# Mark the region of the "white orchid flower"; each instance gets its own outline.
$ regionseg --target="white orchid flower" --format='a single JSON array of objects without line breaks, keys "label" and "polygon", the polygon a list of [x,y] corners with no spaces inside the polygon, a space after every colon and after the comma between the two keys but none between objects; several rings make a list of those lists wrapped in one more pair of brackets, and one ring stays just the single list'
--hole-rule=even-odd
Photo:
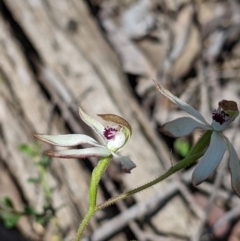
[{"label": "white orchid flower", "polygon": [[230,142],[227,137],[222,134],[223,129],[224,130],[235,120],[239,113],[238,108],[236,102],[232,101],[223,100],[218,103],[218,108],[212,112],[212,121],[211,125],[207,123],[204,117],[195,109],[191,106],[184,102],[164,88],[155,81],[154,82],[159,91],[172,102],[178,106],[181,109],[189,113],[194,119],[190,117],[185,117],[179,118],[169,122],[162,126],[160,130],[165,134],[174,137],[179,137],[187,135],[191,133],[194,129],[199,128],[205,130],[212,130],[210,144],[208,148],[202,158],[197,165],[193,173],[192,178],[193,184],[196,185],[200,184],[210,176],[218,166],[222,159],[226,149],[228,150],[229,154],[229,166],[231,174],[231,180],[233,189],[240,197],[240,163],[236,152],[233,146]]},{"label": "white orchid flower", "polygon": [[62,158],[75,158],[100,157],[112,157],[120,162],[122,166],[122,170],[127,173],[130,173],[131,170],[137,166],[127,157],[121,156],[117,154],[126,144],[130,137],[132,133],[131,127],[129,123],[124,119],[116,115],[110,114],[106,114],[98,115],[104,120],[112,123],[112,125],[105,127],[100,123],[96,120],[84,113],[80,107],[79,109],[79,113],[82,120],[90,127],[102,138],[103,144],[101,144],[97,141],[89,136],[82,134],[53,135],[37,134],[34,135],[36,138],[42,141],[55,146],[67,147],[71,147],[76,146],[83,144],[88,144],[93,147],[81,149],[73,149],[57,151],[50,150],[46,152],[46,154],[53,157]]}]

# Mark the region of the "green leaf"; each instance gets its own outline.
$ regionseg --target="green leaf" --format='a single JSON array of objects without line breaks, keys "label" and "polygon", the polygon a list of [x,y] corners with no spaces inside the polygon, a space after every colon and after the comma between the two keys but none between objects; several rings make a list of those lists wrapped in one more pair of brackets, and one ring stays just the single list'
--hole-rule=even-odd
[{"label": "green leaf", "polygon": [[47,155],[43,155],[41,161],[41,165],[46,169],[49,167],[50,163],[50,159]]},{"label": "green leaf", "polygon": [[4,197],[3,201],[6,207],[10,208],[14,208],[14,205],[12,201],[9,197],[5,196],[7,197]]},{"label": "green leaf", "polygon": [[24,209],[24,213],[25,211],[26,215],[35,215],[36,213],[35,208],[34,208],[30,206],[25,206]]},{"label": "green leaf", "polygon": [[8,228],[12,228],[15,227],[18,221],[21,216],[22,215],[10,213],[5,212],[2,216],[1,216],[3,220],[4,226]]},{"label": "green leaf", "polygon": [[43,227],[45,223],[46,222],[44,217],[42,216],[36,216],[36,222],[42,225]]},{"label": "green leaf", "polygon": [[177,153],[183,157],[185,157],[188,153],[190,149],[190,145],[189,142],[181,139],[176,139],[178,140],[175,140],[174,144],[174,148]]},{"label": "green leaf", "polygon": [[31,157],[35,157],[37,154],[36,148],[28,144],[20,144],[19,146],[19,150],[23,153],[24,153]]},{"label": "green leaf", "polygon": [[41,181],[40,178],[33,178],[31,177],[27,179],[27,182],[35,184],[41,183],[39,182]]}]

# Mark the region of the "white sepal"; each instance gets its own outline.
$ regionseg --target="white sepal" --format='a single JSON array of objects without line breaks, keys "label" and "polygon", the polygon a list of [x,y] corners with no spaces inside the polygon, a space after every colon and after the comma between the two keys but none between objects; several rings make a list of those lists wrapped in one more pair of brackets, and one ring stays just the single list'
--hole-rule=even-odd
[{"label": "white sepal", "polygon": [[210,130],[212,128],[208,125],[206,125],[201,123],[190,117],[182,117],[169,122],[168,122],[161,127],[160,130],[162,132],[166,135],[173,137],[181,137],[187,135],[189,135],[194,129],[198,128],[206,130]]},{"label": "white sepal", "polygon": [[70,147],[79,145],[84,144],[88,144],[93,146],[97,146],[101,147],[103,145],[100,145],[97,141],[90,137],[86,135],[80,134],[73,134],[59,135],[55,135],[35,134],[34,136],[38,139],[42,141],[52,145],[66,147]]},{"label": "white sepal", "polygon": [[122,170],[127,173],[130,173],[132,169],[136,167],[135,163],[133,161],[132,162],[130,158],[123,156],[117,155],[116,153],[112,153],[114,159],[120,162],[122,166]]},{"label": "white sepal", "polygon": [[104,132],[104,126],[99,122],[93,118],[88,115],[79,107],[79,114],[82,120],[98,134],[102,139],[105,144],[106,144],[106,140],[103,134]]},{"label": "white sepal", "polygon": [[174,95],[166,89],[161,86],[157,81],[153,80],[156,86],[161,93],[166,97],[180,108],[180,109],[184,110],[191,115],[196,118],[196,119],[209,126],[209,125],[205,119],[202,115],[201,113],[200,113],[194,108],[190,105],[186,103]]},{"label": "white sepal", "polygon": [[197,165],[193,173],[192,178],[193,183],[195,186],[199,184],[208,178],[217,167],[221,161],[225,152],[226,148],[226,143],[225,141],[220,134],[214,131],[213,132],[211,136],[211,139],[209,147],[202,158]]},{"label": "white sepal", "polygon": [[95,147],[91,147],[93,148],[77,149],[63,150],[59,151],[55,151],[51,150],[45,152],[49,156],[60,158],[76,158],[82,159],[80,158],[95,157],[107,157],[111,155],[111,153],[107,148]]},{"label": "white sepal", "polygon": [[236,192],[239,197],[240,197],[240,164],[237,153],[236,152],[233,146],[228,139],[228,138],[225,137],[224,139],[226,140],[228,148],[229,154],[229,166],[231,174],[231,181],[233,190]]}]

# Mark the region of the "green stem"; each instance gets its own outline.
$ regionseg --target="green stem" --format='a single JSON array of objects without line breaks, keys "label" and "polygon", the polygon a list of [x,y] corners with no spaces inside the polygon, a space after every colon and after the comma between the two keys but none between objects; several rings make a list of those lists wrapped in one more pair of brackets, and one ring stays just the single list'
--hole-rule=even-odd
[{"label": "green stem", "polygon": [[47,170],[45,166],[43,165],[42,161],[44,157],[41,155],[40,157],[37,151],[36,156],[33,160],[38,170],[40,182],[41,186],[42,186],[45,198],[46,205],[49,205],[47,206],[52,207],[52,191],[47,179]]},{"label": "green stem", "polygon": [[124,199],[130,196],[148,188],[160,182],[185,167],[192,164],[204,154],[206,148],[209,144],[212,132],[213,131],[206,131],[200,139],[196,144],[190,151],[186,157],[168,170],[168,171],[159,177],[148,183],[134,189],[125,193],[121,194],[118,196],[110,199],[104,203],[98,206],[97,207],[96,211],[97,211],[115,203],[120,200]]},{"label": "green stem", "polygon": [[109,164],[112,158],[113,157],[103,157],[105,158],[101,158],[97,165],[94,169],[92,173],[91,178],[89,192],[89,208],[84,218],[80,224],[76,235],[74,241],[79,241],[92,216],[94,215],[97,209],[96,208],[96,202],[97,198],[98,186],[100,180],[102,176]]},{"label": "green stem", "polygon": [[45,168],[41,165],[39,167],[40,178],[43,189],[45,194],[46,202],[48,206],[52,206],[52,193],[51,189],[47,180],[47,173]]}]

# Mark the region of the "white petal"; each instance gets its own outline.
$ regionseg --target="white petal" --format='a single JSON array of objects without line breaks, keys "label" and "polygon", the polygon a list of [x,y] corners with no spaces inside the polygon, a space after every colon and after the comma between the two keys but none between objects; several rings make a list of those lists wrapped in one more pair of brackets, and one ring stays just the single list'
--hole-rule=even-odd
[{"label": "white petal", "polygon": [[227,142],[229,154],[229,166],[231,174],[231,181],[233,190],[236,192],[239,197],[240,197],[240,164],[237,153],[236,152],[234,148],[227,138],[225,136],[225,139]]},{"label": "white petal", "polygon": [[222,131],[226,129],[227,127],[228,129],[229,124],[230,123],[226,122],[222,124],[219,123],[214,120],[213,119],[211,126],[212,126],[214,130],[218,131]]},{"label": "white petal", "polygon": [[122,156],[115,154],[117,153],[112,153],[114,157],[114,159],[120,162],[122,166],[122,170],[127,173],[131,173],[131,170],[136,167],[135,163],[131,161],[132,160],[127,157]]},{"label": "white petal", "polygon": [[203,123],[209,126],[209,125],[206,121],[204,117],[198,111],[188,104],[183,101],[177,97],[175,96],[170,92],[166,89],[161,86],[157,81],[153,80],[155,84],[159,91],[171,101],[175,104],[180,108],[184,110]]},{"label": "white petal", "polygon": [[58,151],[54,151],[50,150],[46,152],[46,154],[53,157],[62,158],[78,158],[97,157],[106,157],[111,155],[111,152],[106,148],[95,147],[91,148],[79,149],[74,149]]},{"label": "white petal", "polygon": [[192,118],[188,117],[182,117],[169,122],[168,122],[161,127],[160,131],[164,133],[166,135],[173,137],[179,137],[183,136],[188,135],[195,129],[198,128],[206,130],[210,129],[212,128],[207,125],[205,125],[199,122]]},{"label": "white petal", "polygon": [[82,144],[88,144],[101,147],[103,145],[100,145],[97,141],[90,137],[86,135],[80,134],[76,134],[58,135],[47,135],[35,134],[34,136],[38,139],[42,141],[52,145],[59,146],[67,147],[76,146]]},{"label": "white petal", "polygon": [[122,147],[123,147],[123,146],[126,142],[126,138],[124,133],[122,131],[118,131],[115,135],[116,136],[112,139],[108,141],[107,145],[108,149],[113,150],[117,150]]},{"label": "white petal", "polygon": [[99,122],[93,118],[89,116],[79,107],[79,114],[82,120],[90,127],[101,137],[104,142],[105,144],[106,142],[106,140],[103,134],[104,132],[104,126]]},{"label": "white petal", "polygon": [[209,177],[211,174],[217,167],[221,161],[226,149],[226,143],[224,140],[217,132],[213,131],[209,147],[204,155],[197,165],[194,171],[192,176],[192,180],[194,185],[198,185],[199,184]]},{"label": "white petal", "polygon": [[228,126],[236,119],[234,118],[230,118],[230,119],[222,124],[219,124],[221,123],[214,121],[216,120],[212,120],[212,122],[211,126],[212,126],[214,130],[218,131],[222,131],[228,128]]}]

